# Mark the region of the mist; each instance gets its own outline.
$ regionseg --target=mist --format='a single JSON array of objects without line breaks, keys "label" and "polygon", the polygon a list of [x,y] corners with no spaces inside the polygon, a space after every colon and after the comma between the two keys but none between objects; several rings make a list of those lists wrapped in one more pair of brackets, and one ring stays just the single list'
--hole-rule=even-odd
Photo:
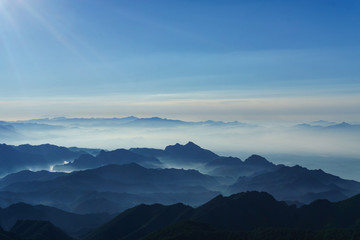
[{"label": "mist", "polygon": [[157,118],[140,118],[130,117],[128,118],[107,118],[71,119],[63,118],[45,119],[11,122],[2,122],[0,126],[8,126],[1,128],[1,134],[2,143],[17,145],[28,143],[34,145],[48,143],[68,147],[96,148],[110,150],[122,148],[142,147],[163,149],[168,145],[179,143],[183,144],[192,141],[204,148],[209,149],[220,155],[227,156],[235,156],[244,159],[252,154],[259,154],[276,163],[291,165],[299,164],[311,168],[321,168],[331,173],[350,178],[355,176],[354,163],[360,161],[358,145],[360,141],[360,130],[359,125],[328,123],[323,126],[318,122],[306,125],[281,124],[267,123],[257,124],[234,122],[188,122]]}]

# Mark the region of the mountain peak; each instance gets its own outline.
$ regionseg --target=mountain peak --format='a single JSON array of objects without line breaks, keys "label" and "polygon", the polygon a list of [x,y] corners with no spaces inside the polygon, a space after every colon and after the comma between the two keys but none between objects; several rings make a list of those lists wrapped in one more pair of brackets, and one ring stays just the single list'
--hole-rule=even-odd
[{"label": "mountain peak", "polygon": [[189,160],[195,160],[198,162],[208,162],[215,159],[219,157],[219,156],[212,152],[208,150],[202,148],[194,143],[190,141],[186,145],[182,145],[178,143],[174,145],[167,146],[164,151],[168,156],[173,158],[182,159],[186,161]]},{"label": "mountain peak", "polygon": [[184,146],[189,147],[193,147],[200,148],[200,147],[191,141],[190,141]]},{"label": "mountain peak", "polygon": [[254,154],[252,155],[244,161],[245,164],[254,165],[274,165],[270,162],[265,158],[261,156]]}]

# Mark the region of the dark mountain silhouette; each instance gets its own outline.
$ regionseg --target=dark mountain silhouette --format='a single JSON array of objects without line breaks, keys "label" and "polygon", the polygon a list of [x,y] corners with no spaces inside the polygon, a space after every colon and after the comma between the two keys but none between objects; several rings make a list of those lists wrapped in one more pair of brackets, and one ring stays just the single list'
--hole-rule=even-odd
[{"label": "dark mountain silhouette", "polygon": [[0,227],[0,239],[3,240],[24,240],[22,239],[18,236],[16,234],[5,231]]},{"label": "dark mountain silhouette", "polygon": [[201,206],[197,208],[191,218],[193,220],[203,222],[222,229],[233,230],[249,230],[254,228],[269,227],[282,227],[285,222],[287,223],[286,218],[289,216],[285,214],[291,215],[294,208],[287,206],[285,202],[276,201],[271,195],[263,192],[245,192],[232,195],[228,197],[224,197],[220,195]]},{"label": "dark mountain silhouette", "polygon": [[[109,212],[109,206],[116,207],[110,212],[114,212],[131,207],[142,202],[151,203],[174,203],[180,201],[189,204],[197,205],[206,201],[218,193],[216,189],[220,188],[219,184],[215,178],[201,173],[195,170],[171,169],[148,169],[134,163],[123,165],[109,165],[99,168],[75,172],[44,181],[15,182],[3,188],[0,194],[0,200],[22,201],[30,203],[44,202],[48,205],[54,206],[65,210],[72,211],[80,209],[82,213],[97,210],[98,213],[100,210]],[[96,202],[111,203],[111,205],[99,205],[93,206]]]},{"label": "dark mountain silhouette", "polygon": [[24,220],[18,220],[15,224],[11,229],[10,231],[18,236],[22,237],[23,239],[42,240],[71,240],[72,238],[70,237],[60,229],[54,226],[54,225],[47,221]]},{"label": "dark mountain silhouette", "polygon": [[188,221],[179,222],[171,225],[162,229],[149,234],[142,239],[147,240],[163,240],[167,239],[176,240],[184,240],[182,239],[191,240],[219,240],[228,239],[235,240],[240,239],[238,240],[248,239],[245,233],[234,233],[218,230],[206,224],[198,222],[188,220]]},{"label": "dark mountain silhouette", "polygon": [[119,215],[108,223],[102,226],[91,233],[85,238],[86,240],[105,239],[121,239],[125,240],[130,239],[138,239],[150,232],[158,230],[168,225],[188,218],[193,210],[191,207],[181,204],[177,204],[169,206],[165,206],[158,204],[153,205],[140,205],[134,208],[127,210]]},{"label": "dark mountain silhouette", "polygon": [[335,240],[356,239],[360,239],[360,229],[324,229],[316,231],[312,230],[293,229],[287,228],[274,228],[258,229],[250,231],[230,231],[218,229],[215,228],[203,223],[191,221],[185,221],[183,222],[176,223],[153,233],[152,233],[142,239],[145,240],[184,240],[182,239],[191,240],[251,240],[319,240]]},{"label": "dark mountain silhouette", "polygon": [[[295,232],[301,235],[309,231],[315,236],[319,231],[326,228],[339,228],[358,229],[360,221],[360,194],[344,201],[334,203],[324,200],[316,201],[308,205],[298,208],[276,200],[269,194],[262,192],[246,192],[232,195],[228,197],[218,196],[205,204],[197,208],[192,208],[179,204],[167,206],[159,205],[139,205],[122,213],[112,220],[97,229],[85,238],[86,240],[109,239],[137,239],[157,230],[161,227],[166,227],[172,224],[179,223],[181,228],[182,233],[185,237],[187,231],[193,232],[193,226],[197,232],[200,228],[207,232],[213,232],[225,236],[222,234],[230,234],[230,231],[236,231],[238,237],[242,236],[238,231],[246,231],[246,234],[257,229],[269,229],[260,231],[264,233],[278,232],[276,234],[286,233],[294,236]],[[196,222],[195,224],[181,223],[186,220]],[[169,233],[169,227],[162,232]],[[179,226],[175,226],[175,231],[179,231]],[[170,232],[172,235],[177,232]],[[291,239],[288,235],[286,239]]]},{"label": "dark mountain silhouette", "polygon": [[95,157],[89,154],[82,155],[76,159],[72,162],[64,165],[59,165],[54,167],[55,170],[64,170],[68,171],[84,169],[88,169],[95,168],[111,164],[119,164],[136,163],[146,167],[152,167],[160,165],[160,161],[154,157],[147,156],[143,156],[135,153],[129,150],[121,149],[116,150],[107,152],[103,150]]},{"label": "dark mountain silhouette", "polygon": [[110,219],[110,215],[104,214],[93,214],[81,215],[67,212],[51,207],[40,205],[34,206],[23,203],[17,203],[6,208],[0,209],[0,226],[4,228],[5,230],[9,230],[16,222],[16,221],[25,219],[32,220],[36,220],[49,221],[53,224],[61,229],[71,235],[76,235],[83,234],[96,227],[104,223]]},{"label": "dark mountain silhouette", "polygon": [[333,175],[326,173],[321,170],[311,170],[298,166],[291,167],[283,166],[273,171],[268,172],[252,177],[242,177],[238,179],[238,181],[229,188],[231,192],[250,191],[248,190],[265,191],[273,195],[278,199],[299,201],[307,203],[320,198],[325,198],[334,201],[342,200],[360,192],[360,183],[352,180],[345,180]]}]

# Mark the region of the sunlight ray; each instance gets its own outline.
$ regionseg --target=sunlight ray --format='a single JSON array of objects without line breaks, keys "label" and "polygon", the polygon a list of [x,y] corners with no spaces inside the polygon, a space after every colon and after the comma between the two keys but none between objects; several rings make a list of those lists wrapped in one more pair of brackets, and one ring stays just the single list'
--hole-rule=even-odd
[{"label": "sunlight ray", "polygon": [[57,30],[57,28],[47,19],[42,15],[41,15],[39,11],[36,11],[36,9],[29,5],[26,1],[22,0],[18,2],[21,4],[20,5],[35,19],[56,39],[59,43],[74,54],[80,57],[82,57],[82,56],[63,33]]}]

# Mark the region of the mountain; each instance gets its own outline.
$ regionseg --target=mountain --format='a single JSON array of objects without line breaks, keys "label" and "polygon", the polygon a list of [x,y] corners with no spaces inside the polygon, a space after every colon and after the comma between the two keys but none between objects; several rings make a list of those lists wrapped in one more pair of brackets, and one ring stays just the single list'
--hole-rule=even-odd
[{"label": "mountain", "polygon": [[276,201],[272,196],[264,192],[244,192],[225,197],[220,195],[201,206],[197,208],[191,217],[191,220],[202,222],[221,229],[232,230],[250,230],[255,228],[272,227],[284,227],[284,223],[288,223],[286,220],[287,214],[291,215],[295,208],[287,206],[285,202]]},{"label": "mountain", "polygon": [[152,157],[162,157],[164,155],[164,151],[162,149],[146,148],[130,148],[129,150],[135,153],[143,156]]},{"label": "mountain", "polygon": [[[272,232],[279,235],[286,233],[286,239],[307,239],[305,238],[290,238],[297,235],[304,236],[310,232],[315,240],[319,232],[324,235],[323,229],[334,228],[359,229],[360,217],[360,194],[344,201],[334,203],[324,200],[316,201],[308,205],[298,208],[276,200],[269,194],[262,192],[244,192],[225,197],[220,195],[201,206],[197,208],[192,208],[179,204],[167,206],[159,205],[139,205],[120,214],[115,218],[92,232],[84,239],[89,240],[105,239],[109,240],[122,239],[139,239],[147,235],[151,239],[179,239],[178,233],[185,237],[187,233],[194,234],[193,231],[199,233],[202,240],[201,229],[205,231],[206,237],[210,233],[221,236],[226,236],[235,231],[235,236],[240,237],[235,239],[275,239],[270,237]],[[175,238],[151,238],[151,233],[160,229],[160,236],[166,233],[171,235],[175,234]],[[250,233],[255,234],[271,234],[256,238],[239,238]],[[171,233],[167,227],[174,223]],[[184,237],[183,239],[198,239],[191,235],[193,238]],[[354,234],[348,230],[347,234]],[[242,236],[241,231],[246,232]]]},{"label": "mountain", "polygon": [[340,123],[336,123],[323,121],[316,121],[318,122],[313,122],[309,124],[307,123],[299,124],[294,127],[304,130],[308,130],[315,131],[313,130],[324,131],[330,131],[335,132],[333,131],[339,132],[339,131],[343,132],[354,131],[360,131],[360,125],[358,124],[351,124],[344,122]]},{"label": "mountain", "polygon": [[22,239],[18,236],[16,234],[5,231],[0,227],[0,239],[3,240],[24,240]]},{"label": "mountain", "polygon": [[35,146],[27,144],[24,145],[14,146],[4,144],[0,144],[0,175],[4,175],[10,173],[22,170],[35,169],[49,169],[53,165],[62,163],[65,161],[69,161],[74,159],[80,156],[82,154],[79,152],[74,152],[64,147],[55,146],[55,145],[46,144]]},{"label": "mountain", "polygon": [[360,191],[360,183],[352,180],[345,180],[333,175],[326,173],[321,170],[311,170],[298,166],[290,167],[284,166],[280,166],[273,171],[267,172],[251,177],[240,177],[237,182],[230,186],[229,189],[231,193],[251,190],[264,191],[268,192],[280,200],[288,200],[299,201],[304,203],[308,203],[317,199],[322,198],[328,199],[332,201],[338,201],[359,193]]},{"label": "mountain", "polygon": [[103,167],[81,171],[74,172],[48,181],[29,182],[23,183],[19,182],[5,187],[4,190],[9,191],[25,191],[58,189],[59,190],[80,190],[84,189],[89,190],[96,190],[122,192],[139,192],[143,191],[147,192],[164,191],[183,191],[186,187],[211,186],[219,185],[216,179],[210,176],[204,175],[195,170],[171,169],[151,169],[145,168],[135,163],[121,165],[107,165]]},{"label": "mountain", "polygon": [[143,236],[144,236],[150,232],[158,230],[173,223],[180,221],[189,217],[193,209],[191,207],[181,204],[177,204],[169,206],[165,206],[158,204],[153,205],[140,205],[125,211],[109,222],[105,224],[88,235],[85,239],[87,240],[108,239],[108,240],[115,239],[124,239],[122,240],[138,239]]},{"label": "mountain", "polygon": [[4,228],[5,230],[9,230],[18,220],[28,219],[29,220],[35,220],[48,221],[50,222],[67,233],[71,235],[78,235],[83,234],[96,227],[104,223],[110,219],[110,216],[106,214],[93,214],[81,215],[67,212],[51,207],[41,205],[33,206],[28,204],[22,203],[18,203],[10,206],[6,208],[0,209],[0,226]]},{"label": "mountain", "polygon": [[218,155],[210,151],[211,150],[204,149],[192,142],[188,142],[187,144],[183,145],[178,143],[174,145],[169,145],[163,150],[159,149],[143,148],[131,148],[130,151],[145,156],[158,158],[165,166],[175,166],[178,168],[196,168],[213,160],[220,157]]},{"label": "mountain", "polygon": [[19,151],[12,146],[4,144],[0,144],[0,174],[2,175],[10,172],[14,172],[20,170],[30,168],[34,166],[39,166],[44,165],[45,161],[45,160],[42,155],[31,153],[27,153]]},{"label": "mountain", "polygon": [[164,150],[147,148],[131,148],[128,150],[122,149],[106,152],[107,151],[102,151],[95,157],[89,154],[85,154],[76,159],[72,162],[67,164],[54,166],[54,169],[58,171],[70,171],[74,170],[94,168],[110,164],[117,164],[136,163],[146,167],[159,167],[176,166],[179,168],[183,167],[188,168],[195,165],[201,165],[217,158],[219,158],[219,156],[211,151],[200,147],[192,142],[188,142],[186,145],[177,144],[167,146]]},{"label": "mountain", "polygon": [[172,160],[178,160],[186,162],[208,162],[219,157],[219,156],[209,150],[204,149],[200,147],[192,142],[188,142],[188,143],[184,145],[178,144],[167,146],[164,151],[164,157]]},{"label": "mountain", "polygon": [[73,160],[81,155],[81,153],[74,151],[69,150],[68,148],[49,144],[35,145],[37,146],[27,144],[23,144],[25,145],[14,146],[15,149],[21,152],[40,155],[42,156],[44,160],[52,164],[56,164],[65,161]]},{"label": "mountain", "polygon": [[24,239],[39,240],[71,240],[72,238],[70,237],[60,229],[54,226],[54,225],[47,221],[22,220],[18,220],[15,224],[11,229],[10,232],[11,232]]},{"label": "mountain", "polygon": [[53,118],[33,119],[24,121],[10,122],[3,122],[9,124],[16,124],[21,126],[21,124],[27,126],[32,124],[35,125],[54,127],[96,127],[100,126],[105,127],[152,127],[159,127],[163,128],[170,127],[193,126],[214,126],[221,127],[248,126],[247,124],[236,121],[232,122],[214,121],[211,120],[198,122],[190,122],[172,119],[162,118],[158,117],[142,118],[132,116],[127,117],[119,118],[71,118],[59,117]]},{"label": "mountain", "polygon": [[278,166],[268,161],[264,158],[260,156],[256,155],[252,155],[243,162],[241,159],[232,157],[221,157],[217,158],[212,161],[208,162],[204,167],[205,171],[210,175],[221,176],[225,176],[232,177],[236,179],[240,177],[247,176],[245,177],[261,174],[261,173],[275,170]]},{"label": "mountain", "polygon": [[182,239],[191,240],[221,240],[225,239],[232,240],[292,240],[335,240],[356,239],[360,239],[360,229],[325,229],[314,231],[314,230],[283,228],[274,228],[258,229],[250,231],[229,231],[215,228],[203,223],[191,221],[178,222],[158,231],[152,233],[143,238],[143,240],[184,240]]},{"label": "mountain", "polygon": [[[108,165],[103,167],[81,171],[74,172],[43,181],[41,180],[22,182],[18,181],[8,185],[0,190],[0,203],[24,201],[28,203],[35,204],[40,202],[69,211],[80,210],[81,213],[97,211],[116,212],[133,206],[142,202],[151,203],[156,203],[156,202],[169,204],[181,201],[188,204],[198,205],[206,201],[210,198],[219,193],[215,190],[222,188],[216,178],[202,174],[195,170],[171,169],[148,169],[134,163],[122,165]],[[108,206],[115,206],[112,210]],[[103,205],[98,203],[110,203]],[[56,175],[57,173],[48,173]]]},{"label": "mountain", "polygon": [[89,148],[83,148],[73,147],[69,147],[68,149],[73,152],[78,152],[82,155],[85,154],[89,154],[94,156],[98,155],[101,151],[103,149]]},{"label": "mountain", "polygon": [[4,138],[8,138],[19,137],[19,135],[15,128],[11,125],[6,122],[0,121],[0,137]]},{"label": "mountain", "polygon": [[149,156],[143,156],[133,152],[129,150],[121,149],[116,150],[107,152],[103,150],[95,157],[89,154],[85,154],[76,159],[72,162],[62,165],[58,165],[54,167],[54,170],[64,171],[68,171],[84,169],[88,169],[95,168],[111,164],[119,164],[136,163],[146,167],[153,167],[157,166],[161,164],[157,158]]},{"label": "mountain", "polygon": [[184,240],[182,239],[191,240],[221,240],[225,239],[238,240],[249,239],[251,238],[244,238],[248,235],[245,233],[236,232],[236,233],[218,230],[206,224],[198,222],[187,220],[189,221],[184,221],[176,223],[149,234],[142,239],[145,240],[164,240],[168,239],[175,240]]},{"label": "mountain", "polygon": [[46,181],[54,179],[58,177],[66,175],[66,173],[60,172],[51,172],[43,170],[41,171],[36,171],[24,170],[19,172],[10,174],[4,177],[0,180],[0,188],[19,182],[25,182],[42,181]]}]

